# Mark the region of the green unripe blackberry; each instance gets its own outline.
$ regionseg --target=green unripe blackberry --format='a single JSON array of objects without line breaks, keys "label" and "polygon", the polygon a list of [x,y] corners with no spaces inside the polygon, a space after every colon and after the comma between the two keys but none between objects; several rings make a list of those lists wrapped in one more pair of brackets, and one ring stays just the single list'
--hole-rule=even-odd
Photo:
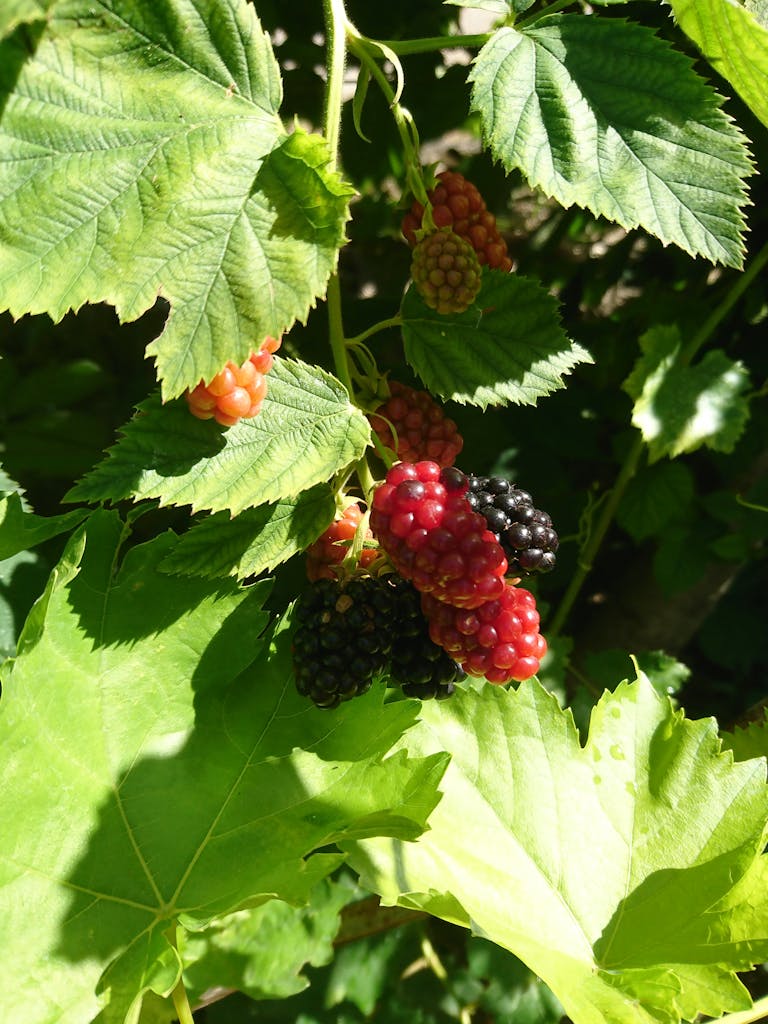
[{"label": "green unripe blackberry", "polygon": [[413,252],[411,273],[415,286],[427,305],[441,314],[462,313],[473,303],[481,287],[481,270],[476,253],[470,244],[449,229],[441,229],[431,233],[418,242]]}]

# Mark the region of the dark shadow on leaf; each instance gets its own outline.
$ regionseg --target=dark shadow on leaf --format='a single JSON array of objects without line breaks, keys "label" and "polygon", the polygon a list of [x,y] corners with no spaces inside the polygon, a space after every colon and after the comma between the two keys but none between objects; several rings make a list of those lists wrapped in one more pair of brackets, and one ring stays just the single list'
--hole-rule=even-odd
[{"label": "dark shadow on leaf", "polygon": [[11,35],[0,42],[0,120],[7,104],[24,66],[35,54],[44,31],[45,23],[41,21],[19,25]]}]

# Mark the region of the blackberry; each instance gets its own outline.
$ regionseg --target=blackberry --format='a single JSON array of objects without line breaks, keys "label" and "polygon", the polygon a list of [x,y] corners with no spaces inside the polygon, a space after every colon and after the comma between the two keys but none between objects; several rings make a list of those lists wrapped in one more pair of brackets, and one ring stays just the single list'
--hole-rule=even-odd
[{"label": "blackberry", "polygon": [[[425,459],[434,461],[443,467],[452,465],[463,446],[463,439],[459,433],[455,422],[447,417],[442,409],[426,391],[418,391],[395,380],[389,382],[390,396],[369,418],[372,427],[382,444],[394,452],[400,461],[415,462]],[[396,441],[392,431],[392,427],[396,433]]]},{"label": "blackberry", "polygon": [[498,476],[484,477],[468,475],[469,487],[467,500],[471,508],[483,516],[489,529],[497,536],[507,558],[510,574],[527,576],[551,571],[555,567],[559,538],[552,525],[551,517],[545,512],[534,507],[532,496],[503,477]]},{"label": "blackberry", "polygon": [[431,593],[439,600],[464,608],[473,608],[502,595],[508,562],[495,535],[488,529],[482,516],[472,511],[466,499],[467,477],[455,467],[442,468],[431,460],[416,463],[397,462],[388,472],[385,481],[374,492],[370,522],[374,534],[398,573],[411,581],[420,593]]},{"label": "blackberry", "polygon": [[292,647],[295,681],[298,692],[310,698],[318,708],[334,709],[342,702],[367,692],[377,675],[385,669],[390,652],[395,601],[394,595],[374,577],[352,578],[345,583],[321,578],[299,597],[293,614],[296,624]]},{"label": "blackberry", "polygon": [[418,242],[414,249],[411,266],[411,274],[416,288],[427,306],[443,315],[463,312],[472,305],[481,287],[481,271],[477,256],[471,244],[449,229],[444,227],[427,235]]},{"label": "blackberry", "polygon": [[430,624],[430,637],[453,657],[469,675],[483,677],[489,682],[499,684],[528,679],[538,671],[540,662],[547,650],[547,644],[539,629],[540,620],[533,593],[507,582],[501,597],[472,610],[456,608],[436,600],[429,593],[421,596],[422,609]]},{"label": "blackberry", "polygon": [[464,678],[466,674],[448,653],[430,638],[428,622],[422,611],[419,594],[409,581],[393,577],[391,583],[396,602],[394,625],[394,639],[391,652],[390,675],[393,682],[400,686],[406,696],[422,699],[446,699],[454,693],[454,683]]},{"label": "blackberry", "polygon": [[[512,262],[508,254],[507,244],[499,232],[494,215],[488,209],[477,187],[457,172],[446,170],[437,175],[436,184],[427,194],[432,207],[433,223],[438,227],[449,227],[458,235],[470,243],[475,251],[480,265],[509,272],[512,268]],[[418,234],[422,228],[424,207],[414,199],[410,209],[405,215],[402,222],[402,231],[411,248],[417,244]]]},{"label": "blackberry", "polygon": [[260,413],[267,391],[266,375],[272,366],[274,353],[280,346],[280,339],[266,337],[258,351],[254,352],[239,366],[231,360],[206,384],[201,380],[194,389],[184,392],[191,414],[200,419],[214,419],[223,426],[233,426],[242,418],[252,418]]},{"label": "blackberry", "polygon": [[[323,578],[333,579],[337,577],[336,568],[344,559],[349,552],[349,547],[363,518],[363,511],[359,504],[351,503],[343,512],[306,551],[306,572],[309,580],[314,581]],[[377,548],[363,548],[357,564],[362,569],[366,569],[378,555]],[[369,528],[366,532],[366,539],[372,539],[373,535]]]}]

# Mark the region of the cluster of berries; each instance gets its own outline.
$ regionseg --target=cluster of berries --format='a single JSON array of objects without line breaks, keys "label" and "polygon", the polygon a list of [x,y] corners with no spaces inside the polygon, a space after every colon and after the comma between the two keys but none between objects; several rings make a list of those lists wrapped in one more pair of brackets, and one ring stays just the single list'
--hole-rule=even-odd
[{"label": "cluster of berries", "polygon": [[[345,508],[340,518],[337,518],[306,551],[306,571],[308,579],[312,581],[337,578],[336,568],[347,556],[356,533],[362,522],[364,513],[359,504],[353,503]],[[367,569],[379,553],[376,546],[362,549],[356,564],[361,569]],[[373,540],[371,529],[366,529],[365,540]]]},{"label": "cluster of berries", "polygon": [[500,476],[484,477],[470,475],[468,479],[469,489],[466,497],[471,508],[483,515],[488,526],[497,536],[508,560],[509,572],[515,575],[527,576],[550,571],[555,567],[559,538],[552,526],[552,520],[548,513],[534,507],[532,497],[527,491],[517,488],[508,480]]},{"label": "cluster of berries", "polygon": [[267,390],[267,375],[273,364],[273,354],[280,346],[281,340],[267,337],[256,351],[240,366],[231,361],[206,385],[202,380],[193,390],[184,393],[191,412],[198,419],[214,419],[223,426],[234,426],[241,418],[252,418],[260,413]]},{"label": "cluster of berries", "polygon": [[475,300],[480,290],[482,267],[510,271],[512,266],[505,241],[498,230],[494,216],[488,209],[478,189],[458,172],[445,171],[438,174],[435,186],[427,192],[434,228],[430,230],[424,226],[424,206],[415,199],[401,224],[404,236],[413,249],[411,276],[415,286],[427,305],[442,315],[465,312]]},{"label": "cluster of berries", "polygon": [[[432,210],[432,219],[437,229],[447,229],[470,245],[476,254],[478,263],[489,268],[510,271],[512,264],[505,241],[499,232],[494,215],[489,211],[478,189],[461,174],[453,171],[444,171],[437,175],[437,183],[427,194]],[[416,247],[423,222],[424,207],[415,199],[401,223],[402,232],[411,247]]]},{"label": "cluster of berries", "polygon": [[539,631],[539,618],[533,595],[505,578],[509,566],[502,543],[481,512],[475,511],[469,501],[470,479],[455,467],[443,468],[433,461],[397,464],[390,469],[384,482],[374,493],[370,527],[398,573],[411,582],[421,596],[421,608],[429,624],[430,638],[470,675],[483,676],[489,681],[498,684],[527,679],[536,673],[547,646]]},{"label": "cluster of berries", "polygon": [[377,677],[384,673],[410,697],[446,699],[454,692],[454,683],[465,675],[444,649],[433,642],[415,590],[404,580],[387,575],[380,577],[353,577],[347,580],[323,578],[313,582],[297,601],[294,613],[296,624],[292,647],[295,680],[298,691],[320,708],[333,709],[343,702],[367,692]]},{"label": "cluster of berries", "polygon": [[390,397],[369,417],[372,428],[382,445],[392,451],[400,461],[409,462],[431,460],[443,467],[452,466],[463,447],[463,438],[459,433],[455,422],[447,417],[442,409],[426,391],[418,391],[397,381],[390,381]]}]

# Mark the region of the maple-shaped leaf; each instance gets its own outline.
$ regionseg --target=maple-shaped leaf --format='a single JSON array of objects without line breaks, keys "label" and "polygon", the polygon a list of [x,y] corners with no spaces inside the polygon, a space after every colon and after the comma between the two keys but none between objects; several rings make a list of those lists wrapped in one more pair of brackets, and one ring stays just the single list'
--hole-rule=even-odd
[{"label": "maple-shaped leaf", "polygon": [[481,289],[473,305],[463,313],[443,315],[429,308],[414,287],[409,288],[403,300],[401,312],[405,357],[431,392],[445,398],[482,407],[512,403],[535,405],[538,399],[564,386],[563,376],[580,363],[592,362],[592,357],[584,348],[567,337],[560,323],[556,300],[536,281],[519,275],[485,270]]},{"label": "maple-shaped leaf", "polygon": [[229,511],[234,515],[250,507],[297,496],[301,492],[331,479],[337,472],[360,458],[369,443],[370,425],[361,411],[351,403],[346,389],[329,373],[299,361],[277,358],[269,376],[269,389],[259,415],[224,429],[213,420],[201,421],[192,416],[184,400],[162,405],[157,394],[139,405],[136,416],[123,428],[123,435],[100,463],[67,493],[65,501],[92,501],[159,498],[162,505],[191,505],[194,510]]},{"label": "maple-shaped leaf", "polygon": [[279,337],[295,320],[305,320],[336,265],[352,190],[328,170],[329,152],[323,139],[296,128],[287,133],[280,118],[281,81],[271,45],[251,5],[241,0],[165,0],[161,3],[138,3],[134,0],[58,0],[32,44],[25,25],[0,45],[0,222],[0,305],[16,315],[47,312],[55,320],[88,302],[110,302],[122,321],[135,320],[162,295],[172,306],[163,334],[150,345],[166,400],[215,375],[230,358],[240,363],[269,335]]},{"label": "maple-shaped leaf", "polygon": [[519,169],[531,183],[567,207],[576,203],[629,229],[640,226],[666,244],[673,243],[692,255],[737,267],[743,263],[746,193],[745,180],[754,170],[742,131],[720,108],[722,100],[694,70],[691,61],[640,23],[578,14],[554,14],[522,28],[505,27],[492,34],[473,64],[472,106],[480,115],[484,137],[493,156],[509,171]]},{"label": "maple-shaped leaf", "polygon": [[381,835],[415,838],[434,805],[446,755],[413,760],[404,751],[389,753],[417,713],[413,701],[382,705],[382,692],[373,691],[330,716],[299,696],[292,680],[287,626],[268,642],[262,605],[270,584],[244,588],[232,580],[213,582],[167,575],[157,568],[177,542],[171,532],[120,553],[125,528],[116,513],[98,511],[74,535],[22,633],[16,658],[5,665],[0,715],[0,819],[3,823],[0,873],[0,1020],[38,1024],[135,1022],[145,989],[167,995],[180,976],[180,956],[171,940],[178,925],[193,931],[222,916],[276,898],[299,903],[341,860],[336,852],[314,852],[342,838]]},{"label": "maple-shaped leaf", "polygon": [[373,841],[357,844],[352,860],[365,885],[382,894],[384,901],[424,910],[460,924],[514,952],[552,988],[575,1024],[666,1024],[749,1007],[750,997],[735,975],[768,956],[768,857],[762,855],[768,804],[764,759],[735,763],[730,753],[722,753],[714,720],[688,721],[641,676],[605,693],[593,711],[587,739],[582,746],[571,715],[534,680],[510,692],[490,687],[458,693],[449,704],[423,708],[421,722],[403,741],[413,755],[444,749],[453,756],[441,786],[444,795],[430,819],[430,830],[412,844]]}]

